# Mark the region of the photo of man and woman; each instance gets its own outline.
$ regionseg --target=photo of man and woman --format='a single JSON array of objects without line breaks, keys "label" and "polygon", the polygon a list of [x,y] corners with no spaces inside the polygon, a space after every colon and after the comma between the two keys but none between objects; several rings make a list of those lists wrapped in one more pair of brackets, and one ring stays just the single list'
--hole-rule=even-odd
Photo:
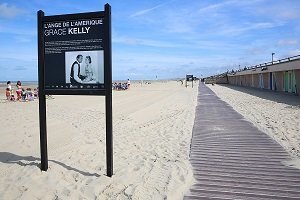
[{"label": "photo of man and woman", "polygon": [[102,49],[97,51],[79,51],[65,52],[65,68],[66,74],[65,78],[67,84],[70,84],[76,86],[76,85],[87,84],[103,84],[104,82],[104,60],[103,53]]}]

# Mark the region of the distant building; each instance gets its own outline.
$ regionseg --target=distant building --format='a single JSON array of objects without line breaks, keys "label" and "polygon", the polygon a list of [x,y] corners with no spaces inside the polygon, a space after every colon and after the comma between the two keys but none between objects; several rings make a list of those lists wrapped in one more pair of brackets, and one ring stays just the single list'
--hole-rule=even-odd
[{"label": "distant building", "polygon": [[285,92],[292,93],[299,95],[300,91],[300,55],[297,56],[291,57],[284,59],[272,62],[262,64],[246,68],[245,66],[244,70],[233,71],[210,77],[209,76],[209,80],[212,80],[216,83],[228,83],[233,85],[251,87]]},{"label": "distant building", "polygon": [[285,59],[273,62],[274,63],[267,63],[252,67],[245,70],[227,74],[228,78],[228,83],[234,85],[252,87],[272,90],[277,91],[282,91],[292,93],[299,94],[300,90],[300,56],[296,56],[289,58]]}]

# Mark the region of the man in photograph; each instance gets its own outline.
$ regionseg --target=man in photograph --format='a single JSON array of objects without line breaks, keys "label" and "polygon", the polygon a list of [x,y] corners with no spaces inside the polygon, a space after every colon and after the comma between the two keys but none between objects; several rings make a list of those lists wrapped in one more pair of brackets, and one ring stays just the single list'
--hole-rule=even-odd
[{"label": "man in photograph", "polygon": [[71,67],[70,78],[71,85],[75,85],[82,84],[84,79],[85,79],[85,76],[81,75],[81,67],[80,63],[81,64],[83,60],[83,56],[79,54],[78,56],[77,54],[76,60],[72,65]]}]

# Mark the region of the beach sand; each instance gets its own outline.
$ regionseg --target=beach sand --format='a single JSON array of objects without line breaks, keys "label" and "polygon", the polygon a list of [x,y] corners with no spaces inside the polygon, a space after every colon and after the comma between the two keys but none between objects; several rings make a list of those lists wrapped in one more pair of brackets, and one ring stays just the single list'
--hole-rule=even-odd
[{"label": "beach sand", "polygon": [[[129,91],[113,91],[113,122],[114,154],[114,174],[112,178],[106,177],[105,130],[105,120],[104,97],[86,96],[54,96],[54,99],[47,100],[47,119],[49,168],[47,172],[42,172],[39,168],[40,161],[38,101],[30,102],[18,102],[6,103],[2,99],[0,105],[1,123],[0,158],[0,199],[144,199],[180,199],[193,183],[193,175],[191,166],[189,162],[189,151],[196,104],[197,104],[197,87],[187,88],[175,82],[154,83],[146,85],[133,84]],[[1,98],[4,99],[4,95],[1,91]]]},{"label": "beach sand", "polygon": [[297,96],[269,91],[243,87],[239,87],[230,85],[206,85],[216,93],[219,98],[226,102],[238,112],[244,116],[247,120],[251,122],[261,130],[267,134],[276,141],[291,155],[292,159],[291,161],[286,161],[285,164],[296,167],[300,169],[300,98]]}]

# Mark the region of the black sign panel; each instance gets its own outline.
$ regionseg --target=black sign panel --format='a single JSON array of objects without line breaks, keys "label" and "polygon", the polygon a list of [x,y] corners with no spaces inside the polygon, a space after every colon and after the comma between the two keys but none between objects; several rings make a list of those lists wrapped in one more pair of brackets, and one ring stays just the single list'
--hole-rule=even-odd
[{"label": "black sign panel", "polygon": [[192,88],[193,86],[193,82],[194,78],[193,75],[186,75],[186,88],[188,86],[187,82],[190,81],[192,82]]},{"label": "black sign panel", "polygon": [[104,12],[97,12],[93,13],[87,13],[66,15],[50,16],[45,16],[42,24],[43,26],[44,50],[44,77],[45,91],[65,91],[69,90],[76,91],[82,91],[105,90],[105,46],[105,27]]},{"label": "black sign panel", "polygon": [[186,75],[186,81],[193,81],[193,75]]}]

